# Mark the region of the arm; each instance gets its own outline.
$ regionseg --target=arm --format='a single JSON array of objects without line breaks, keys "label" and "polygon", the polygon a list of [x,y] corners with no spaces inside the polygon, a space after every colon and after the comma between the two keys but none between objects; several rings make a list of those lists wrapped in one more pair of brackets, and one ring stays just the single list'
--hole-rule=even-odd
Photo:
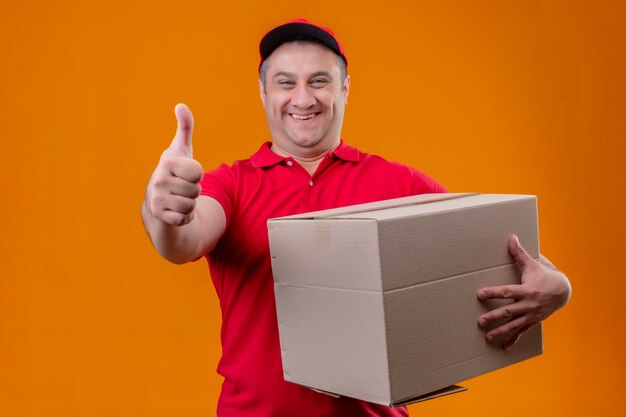
[{"label": "arm", "polygon": [[176,110],[178,129],[170,147],[164,151],[156,168],[149,181],[141,211],[144,226],[158,252],[165,258],[174,263],[182,263],[190,261],[212,250],[223,233],[226,225],[226,217],[222,206],[214,199],[200,195],[200,182],[203,176],[203,167],[193,159],[191,138],[193,127],[193,117],[189,109],[184,105],[177,105]]},{"label": "arm", "polygon": [[528,255],[519,242],[517,236],[513,235],[509,240],[509,251],[516,261],[522,272],[521,284],[482,288],[477,293],[479,300],[498,299],[512,299],[512,303],[497,308],[479,317],[478,322],[479,327],[484,328],[497,321],[506,321],[503,324],[487,332],[485,337],[489,342],[498,337],[503,337],[503,348],[507,350],[513,346],[521,335],[534,325],[544,320],[567,303],[571,294],[571,286],[566,276],[555,268],[545,257],[541,256],[539,262]]}]

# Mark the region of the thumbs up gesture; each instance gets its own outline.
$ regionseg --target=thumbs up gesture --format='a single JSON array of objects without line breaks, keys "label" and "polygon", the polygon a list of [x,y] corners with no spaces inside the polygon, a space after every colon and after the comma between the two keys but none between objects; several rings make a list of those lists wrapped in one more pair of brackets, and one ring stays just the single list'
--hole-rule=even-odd
[{"label": "thumbs up gesture", "polygon": [[197,197],[200,195],[201,188],[199,183],[203,177],[204,171],[200,163],[193,159],[192,140],[192,135],[194,120],[190,109],[184,104],[178,104],[175,108],[175,113],[178,125],[176,133],[169,147],[163,152],[159,162],[148,184],[146,194],[146,207],[153,217],[173,226],[181,226],[187,224],[193,220]]}]

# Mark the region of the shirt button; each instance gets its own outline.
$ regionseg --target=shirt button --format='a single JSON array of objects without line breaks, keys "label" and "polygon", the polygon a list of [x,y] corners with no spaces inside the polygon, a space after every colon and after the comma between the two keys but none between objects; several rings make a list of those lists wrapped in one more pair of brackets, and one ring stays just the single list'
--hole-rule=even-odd
[{"label": "shirt button", "polygon": [[292,165],[293,167],[293,162],[289,160],[286,162],[287,165],[291,167]]},{"label": "shirt button", "polygon": [[310,186],[313,186],[313,182],[312,179],[309,183]]}]

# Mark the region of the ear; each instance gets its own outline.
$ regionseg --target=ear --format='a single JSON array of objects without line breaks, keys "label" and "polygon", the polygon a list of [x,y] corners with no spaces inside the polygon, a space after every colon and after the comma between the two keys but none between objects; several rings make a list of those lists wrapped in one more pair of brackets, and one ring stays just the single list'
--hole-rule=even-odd
[{"label": "ear", "polygon": [[259,86],[259,91],[261,100],[264,108],[265,108],[265,87],[259,78],[258,82]]},{"label": "ear", "polygon": [[348,103],[348,99],[350,84],[351,80],[350,75],[347,75],[342,87],[342,92],[344,95],[344,99],[346,104]]}]

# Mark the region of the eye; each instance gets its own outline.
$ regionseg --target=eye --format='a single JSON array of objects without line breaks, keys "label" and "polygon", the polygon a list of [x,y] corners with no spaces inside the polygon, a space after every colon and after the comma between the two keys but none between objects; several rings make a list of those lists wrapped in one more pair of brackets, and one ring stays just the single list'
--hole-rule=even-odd
[{"label": "eye", "polygon": [[292,81],[287,79],[282,79],[277,81],[278,85],[285,88],[289,88],[294,86],[295,84],[296,83]]},{"label": "eye", "polygon": [[316,78],[310,81],[310,85],[316,88],[320,88],[323,87],[328,84],[328,80],[321,78]]}]

